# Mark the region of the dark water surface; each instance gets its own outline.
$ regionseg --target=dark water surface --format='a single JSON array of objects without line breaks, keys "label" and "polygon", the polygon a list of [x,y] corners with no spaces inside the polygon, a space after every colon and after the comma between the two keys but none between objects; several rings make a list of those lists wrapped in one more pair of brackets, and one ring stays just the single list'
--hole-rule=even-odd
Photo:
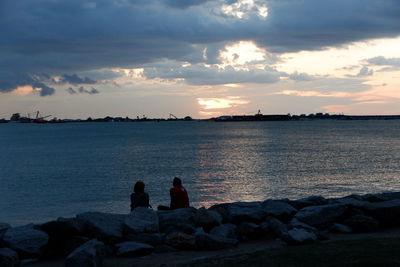
[{"label": "dark water surface", "polygon": [[63,216],[71,216],[84,211],[100,211],[120,213],[129,213],[129,195],[136,180],[144,180],[153,207],[169,202],[169,187],[174,176],[181,177],[190,195],[191,204],[196,207],[207,206],[222,202],[263,200],[269,198],[289,198],[294,199],[311,195],[330,197],[386,191],[400,191],[400,121],[300,121],[296,122],[167,122],[119,123],[70,123],[49,125],[9,123],[0,125],[0,221],[17,225],[30,222],[41,222]]}]

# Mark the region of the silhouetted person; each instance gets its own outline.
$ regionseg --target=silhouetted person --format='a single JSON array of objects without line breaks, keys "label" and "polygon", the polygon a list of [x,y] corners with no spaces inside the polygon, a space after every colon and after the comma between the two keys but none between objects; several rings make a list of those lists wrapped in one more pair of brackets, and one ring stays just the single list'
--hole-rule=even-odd
[{"label": "silhouetted person", "polygon": [[189,201],[188,194],[185,188],[182,186],[182,182],[180,178],[176,177],[173,180],[173,186],[170,190],[170,194],[171,200],[170,205],[170,209],[188,208],[189,206]]},{"label": "silhouetted person", "polygon": [[144,182],[140,181],[139,181],[135,183],[134,188],[134,194],[133,192],[130,196],[131,202],[130,208],[131,206],[131,211],[137,207],[144,207],[148,208],[152,206],[149,205],[149,196],[144,190],[145,186]]}]

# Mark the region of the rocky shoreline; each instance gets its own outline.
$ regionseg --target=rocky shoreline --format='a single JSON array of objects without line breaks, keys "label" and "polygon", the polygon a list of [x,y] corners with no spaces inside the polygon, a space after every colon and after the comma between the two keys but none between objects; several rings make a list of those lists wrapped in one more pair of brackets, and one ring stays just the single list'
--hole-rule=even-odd
[{"label": "rocky shoreline", "polygon": [[133,257],[179,250],[217,250],[229,248],[246,241],[279,239],[289,245],[298,245],[314,243],[328,238],[328,233],[368,233],[388,228],[400,226],[400,192],[359,195],[327,199],[320,196],[314,196],[297,200],[282,199],[253,202],[240,202],[217,204],[207,209],[203,208],[197,209],[191,208],[168,211],[156,211],[144,208],[137,208],[129,214],[115,214],[95,212],[82,213],[73,218],[62,218],[41,224],[31,224],[13,227],[5,223],[0,223],[0,266],[17,266],[23,263],[51,259],[65,259],[65,266],[100,266],[107,256],[126,257]]}]

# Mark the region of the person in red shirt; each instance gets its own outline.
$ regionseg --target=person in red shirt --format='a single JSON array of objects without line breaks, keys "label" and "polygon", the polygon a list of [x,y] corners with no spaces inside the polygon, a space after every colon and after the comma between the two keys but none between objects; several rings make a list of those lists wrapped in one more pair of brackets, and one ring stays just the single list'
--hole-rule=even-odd
[{"label": "person in red shirt", "polygon": [[188,194],[186,190],[182,185],[182,182],[180,178],[176,177],[173,180],[173,186],[170,190],[170,194],[171,200],[170,205],[170,209],[188,208],[189,206],[189,199]]}]

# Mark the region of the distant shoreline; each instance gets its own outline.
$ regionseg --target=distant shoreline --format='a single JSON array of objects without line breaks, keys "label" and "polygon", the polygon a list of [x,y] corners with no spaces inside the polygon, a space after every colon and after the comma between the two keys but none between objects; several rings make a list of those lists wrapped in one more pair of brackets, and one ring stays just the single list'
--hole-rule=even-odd
[{"label": "distant shoreline", "polygon": [[0,123],[38,123],[42,124],[53,123],[68,123],[75,122],[81,123],[85,122],[89,123],[98,122],[157,122],[196,121],[201,122],[205,121],[226,122],[240,122],[247,121],[245,122],[260,121],[303,121],[326,120],[400,120],[400,115],[335,115],[316,113],[317,114],[301,115],[265,115],[261,114],[251,115],[244,115],[222,116],[214,118],[202,119],[194,119],[188,116],[184,118],[168,119],[162,118],[142,118],[132,119],[128,117],[124,118],[120,117],[112,117],[108,116],[103,118],[73,119],[62,119],[45,121],[41,120],[40,123],[33,119],[15,120],[0,119]]}]

